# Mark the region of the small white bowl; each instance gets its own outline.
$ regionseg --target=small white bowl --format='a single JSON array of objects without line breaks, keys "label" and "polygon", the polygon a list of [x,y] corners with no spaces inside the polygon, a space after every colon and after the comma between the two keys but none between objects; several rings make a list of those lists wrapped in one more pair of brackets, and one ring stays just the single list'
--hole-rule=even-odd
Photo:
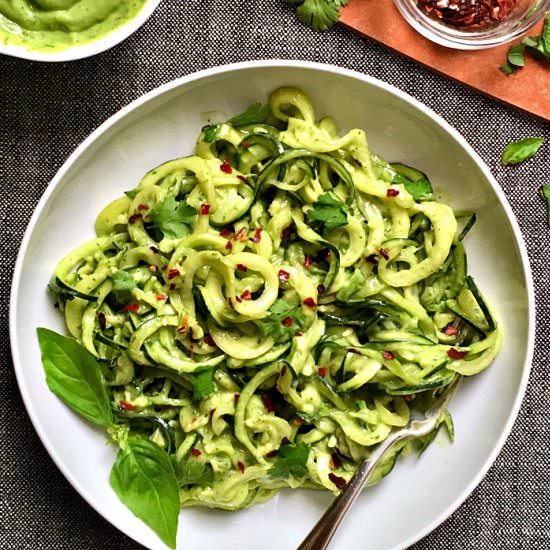
[{"label": "small white bowl", "polygon": [[21,45],[8,45],[0,43],[0,54],[11,56],[34,61],[49,62],[63,62],[81,59],[95,55],[113,47],[123,41],[137,30],[151,15],[161,1],[162,0],[148,0],[144,6],[134,18],[100,38],[91,42],[76,46],[70,47],[66,50],[50,52],[31,49]]},{"label": "small white bowl", "polygon": [[[226,120],[282,85],[300,86],[311,97],[318,116],[332,115],[342,131],[356,127],[366,129],[371,149],[389,160],[405,162],[425,172],[454,208],[476,210],[478,220],[466,241],[469,268],[505,331],[503,349],[494,364],[481,374],[464,382],[450,407],[456,426],[456,442],[450,445],[442,432],[422,457],[409,456],[399,461],[391,475],[361,495],[333,540],[332,550],[367,547],[371,550],[387,550],[407,547],[433,529],[464,501],[494,461],[509,432],[520,405],[528,379],[534,339],[534,297],[529,265],[521,234],[503,192],[477,154],[451,126],[420,103],[388,84],[352,71],[314,63],[286,61],[246,62],[205,71],[179,79],[145,95],[102,124],[69,158],[49,186],[36,209],[23,240],[15,270],[11,300],[10,323],[12,351],[19,386],[31,420],[53,460],[79,493],[112,524],[148,548],[165,548],[151,530],[122,505],[108,484],[116,448],[105,444],[105,433],[89,425],[64,405],[45,385],[35,330],[38,325],[64,332],[63,317],[53,307],[45,288],[60,257],[80,243],[93,237],[94,219],[103,206],[135,185],[143,174],[163,161],[192,153],[198,132],[208,120]],[[285,490],[267,503],[234,513],[187,508],[181,512],[177,549],[216,550],[226,548],[276,550],[296,548],[333,498],[327,491]]]}]

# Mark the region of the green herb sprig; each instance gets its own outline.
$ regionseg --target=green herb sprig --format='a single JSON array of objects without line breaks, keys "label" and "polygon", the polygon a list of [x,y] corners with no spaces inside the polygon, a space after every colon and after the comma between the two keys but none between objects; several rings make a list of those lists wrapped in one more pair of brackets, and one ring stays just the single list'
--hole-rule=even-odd
[{"label": "green herb sprig", "polygon": [[340,19],[340,8],[348,4],[350,0],[286,0],[287,2],[298,5],[296,12],[301,21],[311,27],[316,31],[320,30],[323,31],[330,29]]}]

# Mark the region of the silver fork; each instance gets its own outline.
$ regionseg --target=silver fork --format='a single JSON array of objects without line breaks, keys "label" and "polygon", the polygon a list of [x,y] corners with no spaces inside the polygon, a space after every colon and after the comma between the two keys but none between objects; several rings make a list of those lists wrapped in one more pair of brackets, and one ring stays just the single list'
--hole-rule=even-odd
[{"label": "silver fork", "polygon": [[[391,447],[397,442],[406,438],[417,438],[428,434],[434,429],[441,414],[445,411],[455,392],[462,377],[457,375],[453,381],[448,385],[435,403],[425,414],[421,419],[413,419],[406,426],[391,433],[386,440],[379,444],[370,457],[363,461],[350,481],[344,489],[337,497],[300,545],[297,550],[325,550],[349,509],[358,497],[376,466]],[[455,345],[463,345],[472,341],[472,334],[470,329],[457,322],[453,325],[461,329]]]}]

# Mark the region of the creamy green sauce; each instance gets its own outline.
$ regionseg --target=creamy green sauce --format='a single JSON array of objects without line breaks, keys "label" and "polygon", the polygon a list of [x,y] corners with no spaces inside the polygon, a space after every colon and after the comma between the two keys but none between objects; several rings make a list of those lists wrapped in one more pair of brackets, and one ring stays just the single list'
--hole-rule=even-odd
[{"label": "creamy green sauce", "polygon": [[41,51],[59,51],[98,40],[131,20],[140,12],[147,0],[0,0],[0,43],[7,45],[22,45],[29,49]]}]

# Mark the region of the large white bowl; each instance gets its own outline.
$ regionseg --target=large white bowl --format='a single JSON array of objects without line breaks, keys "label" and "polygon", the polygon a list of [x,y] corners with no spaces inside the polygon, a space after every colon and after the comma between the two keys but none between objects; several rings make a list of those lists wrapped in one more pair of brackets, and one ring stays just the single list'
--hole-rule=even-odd
[{"label": "large white bowl", "polygon": [[13,45],[0,43],[0,54],[11,56],[34,61],[56,62],[60,62],[76,60],[92,56],[111,48],[123,41],[137,30],[149,18],[160,2],[162,0],[147,0],[146,4],[134,18],[99,39],[61,51],[53,52],[34,50],[21,45]]},{"label": "large white bowl", "polygon": [[[342,129],[357,127],[366,129],[372,150],[391,160],[399,160],[424,170],[455,208],[476,210],[479,220],[466,242],[470,269],[501,322],[505,336],[504,347],[494,365],[477,377],[465,381],[451,407],[456,425],[456,442],[448,445],[444,433],[418,460],[415,455],[404,458],[386,479],[363,494],[336,535],[331,549],[367,548],[372,550],[404,548],[432,530],[466,499],[493,462],[511,428],[525,390],[534,342],[534,301],[529,266],[521,235],[504,195],[480,158],[456,131],[420,103],[383,82],[337,67],[301,62],[270,61],[238,64],[196,73],[162,87],[137,100],[100,126],[71,156],[49,186],[37,208],[23,240],[15,271],[11,302],[11,345],[20,389],[33,424],[54,461],[79,493],[112,524],[144,545],[154,549],[163,547],[155,535],[123,506],[109,486],[108,477],[116,449],[105,445],[105,434],[86,423],[49,392],[44,381],[35,331],[37,325],[63,331],[63,320],[46,294],[46,287],[57,260],[76,245],[93,236],[93,221],[103,205],[133,187],[147,170],[165,160],[191,153],[199,130],[211,118],[221,121],[243,110],[252,102],[265,99],[268,92],[281,85],[300,86],[312,97],[318,115],[332,114]],[[191,509],[181,511],[177,549],[249,549],[278,550],[295,548],[333,498],[330,494],[301,490],[284,492],[267,503],[236,513]]]}]

